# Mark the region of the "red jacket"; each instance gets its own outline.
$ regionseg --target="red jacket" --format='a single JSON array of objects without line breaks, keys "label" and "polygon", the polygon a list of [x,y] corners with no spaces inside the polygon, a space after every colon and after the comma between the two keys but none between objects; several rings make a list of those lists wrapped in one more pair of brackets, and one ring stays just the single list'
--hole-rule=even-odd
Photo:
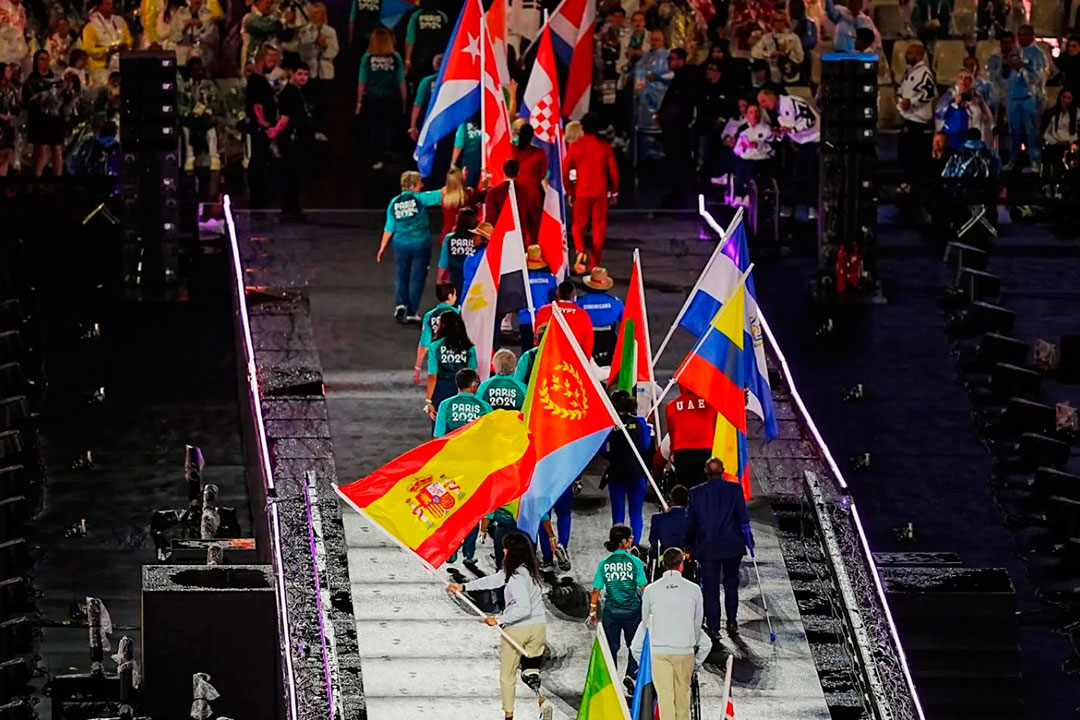
[{"label": "red jacket", "polygon": [[[611,144],[593,135],[586,134],[568,147],[564,165],[564,187],[575,197],[605,197],[608,192],[614,193],[618,192],[618,169]],[[570,170],[576,170],[576,180],[572,184],[570,180]]]},{"label": "red jacket", "polygon": [[531,190],[538,191],[547,175],[547,155],[540,147],[532,146],[522,148],[515,145],[511,156],[519,162],[519,169],[517,177],[517,185],[526,186]]},{"label": "red jacket", "polygon": [[671,452],[693,449],[711,449],[714,441],[717,411],[707,404],[705,400],[687,390],[682,390],[681,394],[669,402],[665,409],[665,415],[671,442]]},{"label": "red jacket", "polygon": [[552,305],[558,305],[572,333],[581,347],[587,358],[591,358],[593,353],[593,326],[588,314],[573,302],[560,300],[556,300],[552,303],[544,306],[536,311],[536,329],[542,328],[551,321]]}]

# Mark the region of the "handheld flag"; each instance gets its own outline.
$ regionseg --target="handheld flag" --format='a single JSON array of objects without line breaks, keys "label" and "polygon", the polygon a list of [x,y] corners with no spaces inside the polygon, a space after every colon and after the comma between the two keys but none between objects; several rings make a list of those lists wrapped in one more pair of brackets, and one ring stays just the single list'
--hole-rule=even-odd
[{"label": "handheld flag", "polygon": [[651,385],[654,381],[651,360],[652,356],[644,294],[644,285],[639,252],[635,248],[633,268],[625,304],[622,325],[616,341],[609,377],[609,385],[614,381],[618,380],[618,387],[632,393],[634,384],[647,383]]},{"label": "handheld flag", "polygon": [[461,314],[469,336],[476,348],[477,370],[482,380],[487,379],[494,350],[493,345],[498,319],[508,312],[531,306],[531,297],[528,291],[526,263],[515,191],[511,182],[509,193],[462,304]]},{"label": "handheld flag", "polygon": [[[720,308],[722,299],[728,296],[740,277],[751,264],[744,225],[740,221],[721,244],[693,288],[686,310],[681,317],[679,324],[699,337],[705,333],[710,321]],[[777,436],[778,430],[769,382],[759,309],[756,298],[752,275],[745,280],[744,325],[744,346],[753,350],[748,353],[745,386],[748,390],[747,408],[764,422],[766,440],[770,441]]]},{"label": "handheld flag", "polygon": [[563,0],[555,10],[548,22],[556,55],[569,69],[567,77],[563,107],[567,110],[566,116],[576,120],[588,113],[593,71],[593,51],[596,7],[595,0]]},{"label": "handheld flag", "polygon": [[488,514],[524,492],[533,473],[535,456],[526,427],[517,412],[497,409],[449,435],[428,442],[400,456],[366,477],[338,489],[340,495],[402,546],[415,553],[432,566],[439,567],[454,553],[471,530]]},{"label": "handheld flag", "polygon": [[[491,185],[500,184],[505,178],[503,167],[506,160],[512,157],[512,145],[510,135],[510,123],[504,94],[502,88],[497,59],[498,51],[494,46],[489,26],[485,24],[484,33],[482,113],[483,149],[483,166],[491,175]],[[502,5],[505,0],[495,0],[493,7]],[[503,51],[503,64],[505,67],[505,45]]]},{"label": "handheld flag", "polygon": [[729,654],[726,663],[725,677],[721,704],[724,713],[722,720],[735,720],[734,710],[730,692],[731,688],[733,664],[734,656]]},{"label": "handheld flag", "polygon": [[481,32],[483,11],[479,0],[466,0],[453,31],[439,72],[414,154],[420,173],[426,178],[432,171],[437,143],[479,112],[481,105]]},{"label": "handheld flag", "polygon": [[562,124],[560,108],[558,79],[552,42],[551,28],[546,26],[541,33],[537,53],[524,94],[519,114],[530,122],[534,129],[534,145],[542,148],[547,156],[550,184],[561,193],[562,189]]},{"label": "handheld flag", "polygon": [[651,644],[650,635],[647,628],[639,627],[638,632],[644,631],[645,633],[639,660],[638,669],[631,706],[631,720],[651,720],[654,716],[655,689],[653,685],[651,662]]},{"label": "handheld flag", "polygon": [[593,644],[582,698],[577,720],[629,720],[630,716],[621,688],[616,681],[617,676],[615,663],[611,656],[609,644],[605,636],[602,624],[598,624]]},{"label": "handheld flag", "polygon": [[[545,188],[543,207],[537,242],[541,249],[543,257],[549,268],[560,282],[566,278],[569,270],[567,237],[564,219],[561,193],[549,183]],[[557,172],[561,177],[561,162]]]},{"label": "handheld flag", "polygon": [[408,0],[382,0],[379,8],[380,22],[384,27],[391,29],[395,29],[400,22],[411,12],[417,8],[417,4]]},{"label": "handheld flag", "polygon": [[555,309],[538,351],[523,410],[532,437],[537,459],[534,480],[519,501],[517,527],[529,537],[535,537],[539,529],[540,517],[554,506],[555,502],[589,463],[616,425],[606,397],[593,376],[583,355],[559,310]]},{"label": "handheld flag", "polygon": [[493,60],[498,82],[497,86],[503,94],[505,103],[509,105],[510,99],[508,94],[511,80],[508,65],[508,52],[507,29],[508,0],[494,0],[485,15],[485,24],[489,33],[493,52],[488,57]]}]

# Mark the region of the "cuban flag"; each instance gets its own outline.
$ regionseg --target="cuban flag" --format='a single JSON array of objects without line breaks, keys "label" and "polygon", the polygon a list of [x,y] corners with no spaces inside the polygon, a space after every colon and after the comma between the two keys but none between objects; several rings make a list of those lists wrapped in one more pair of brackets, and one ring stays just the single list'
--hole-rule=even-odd
[{"label": "cuban flag", "polygon": [[480,0],[466,0],[448,45],[419,136],[414,156],[421,174],[426,177],[431,174],[437,143],[443,138],[457,131],[458,127],[477,114],[481,106],[481,52],[483,11]]},{"label": "cuban flag", "polygon": [[567,111],[566,116],[577,121],[588,111],[593,72],[593,58],[596,0],[563,0],[550,17],[548,25],[551,29],[555,53],[563,64],[569,68],[566,84],[563,106]]},{"label": "cuban flag", "polygon": [[[691,292],[691,299],[679,322],[681,326],[699,337],[704,334],[726,298],[750,264],[749,252],[744,225],[741,221],[719,246]],[[743,347],[753,351],[746,353],[746,374],[744,379],[748,393],[746,408],[764,422],[766,440],[770,441],[777,436],[778,430],[769,382],[758,303],[757,304],[752,274],[746,279],[743,330],[744,334]]]}]

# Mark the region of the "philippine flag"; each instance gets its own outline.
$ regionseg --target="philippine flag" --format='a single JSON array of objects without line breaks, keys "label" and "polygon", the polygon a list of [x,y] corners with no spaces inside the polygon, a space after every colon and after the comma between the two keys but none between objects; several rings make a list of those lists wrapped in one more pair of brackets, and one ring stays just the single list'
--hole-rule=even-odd
[{"label": "philippine flag", "polygon": [[566,116],[576,120],[581,118],[588,110],[593,71],[594,26],[596,9],[594,0],[563,0],[550,17],[548,25],[552,31],[552,39],[557,56],[569,69],[565,91],[564,106],[568,111]]},{"label": "philippine flag", "polygon": [[431,174],[437,143],[443,138],[457,131],[458,127],[477,114],[481,105],[481,52],[483,11],[480,0],[466,0],[448,45],[444,61],[440,69],[414,154],[420,173],[425,177]]}]

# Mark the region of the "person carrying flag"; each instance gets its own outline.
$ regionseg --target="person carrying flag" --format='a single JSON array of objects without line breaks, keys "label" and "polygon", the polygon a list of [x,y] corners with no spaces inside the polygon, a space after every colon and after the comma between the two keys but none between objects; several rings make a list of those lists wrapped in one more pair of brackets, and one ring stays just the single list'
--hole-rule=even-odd
[{"label": "person carrying flag", "polygon": [[513,158],[518,161],[519,167],[515,188],[517,193],[524,240],[527,245],[535,244],[539,232],[544,196],[543,181],[547,178],[548,170],[547,155],[542,149],[533,145],[534,131],[533,126],[527,123],[520,128],[513,152]]},{"label": "person carrying flag", "polygon": [[637,406],[636,400],[625,390],[617,390],[611,396],[612,403],[634,446],[638,450],[636,454],[621,429],[612,430],[601,453],[610,461],[606,473],[607,485],[611,501],[612,524],[622,524],[626,518],[626,507],[629,502],[629,520],[636,543],[643,540],[643,506],[649,482],[637,458],[646,457],[652,434],[649,424],[636,414]]},{"label": "person carrying flag", "polygon": [[727,617],[726,629],[732,637],[738,633],[737,613],[738,607],[739,568],[747,547],[753,547],[753,538],[745,498],[739,483],[728,481],[724,476],[724,465],[718,458],[710,458],[704,467],[708,481],[691,490],[688,508],[689,522],[687,533],[687,545],[699,566],[701,590],[704,600],[706,627],[712,638],[718,638],[721,620],[720,603],[720,588],[722,582],[724,590],[724,607]]},{"label": "person carrying flag", "polygon": [[[648,583],[644,566],[640,559],[630,553],[634,540],[631,528],[623,524],[616,524],[611,529],[605,547],[610,554],[598,564],[590,599],[589,623],[594,626],[598,619],[597,610],[601,592],[605,598],[599,621],[603,623],[604,632],[609,644],[612,659],[616,661],[621,642],[624,637],[629,649],[641,620],[641,593]],[[623,682],[632,691],[633,681],[637,673],[637,662],[630,653]]]},{"label": "person carrying flag", "polygon": [[678,483],[689,490],[703,482],[705,478],[703,469],[707,460],[711,457],[716,423],[717,411],[704,400],[690,390],[680,386],[680,394],[668,403],[665,409],[665,417],[671,444],[673,462]]},{"label": "person carrying flag", "polygon": [[610,365],[617,338],[616,333],[622,320],[624,312],[624,303],[609,293],[614,284],[605,267],[595,267],[583,281],[587,288],[591,291],[576,299],[576,304],[588,314],[594,330],[594,354],[598,365],[605,366]]},{"label": "person carrying flag", "polygon": [[[566,198],[574,206],[572,233],[577,254],[574,267],[576,273],[583,275],[601,263],[606,234],[608,206],[616,203],[618,194],[618,170],[611,144],[598,136],[602,129],[599,114],[587,113],[582,119],[583,137],[569,147],[563,169],[563,182],[567,192]],[[592,248],[590,253],[585,241],[585,231],[591,219],[592,225]]]},{"label": "person carrying flag", "polygon": [[536,331],[534,339],[535,345],[522,353],[518,360],[514,376],[518,381],[527,386],[531,382],[532,372],[543,336],[547,326],[539,326]]},{"label": "person carrying flag", "polygon": [[587,313],[576,304],[576,289],[572,280],[565,280],[558,285],[556,292],[556,299],[550,304],[538,309],[536,313],[536,327],[541,330],[551,321],[553,309],[557,307],[566,321],[587,359],[593,356],[594,336],[592,323]]},{"label": "person carrying flag", "polygon": [[421,324],[421,331],[418,345],[413,378],[414,383],[420,384],[421,373],[425,366],[425,362],[429,348],[433,341],[434,335],[438,328],[439,319],[443,313],[450,311],[456,312],[457,291],[454,285],[450,283],[437,283],[435,291],[438,304],[424,315]]},{"label": "person carrying flag", "polygon": [[514,377],[517,364],[517,359],[511,350],[503,348],[495,352],[492,359],[492,365],[495,373],[481,384],[477,392],[477,397],[495,409],[521,410],[524,404],[526,395],[526,386]]},{"label": "person carrying flag", "polygon": [[[542,249],[539,245],[529,245],[526,251],[526,264],[529,281],[529,290],[532,297],[532,304],[534,309],[543,307],[551,303],[556,296],[557,282],[544,259]],[[518,312],[519,330],[522,348],[525,352],[534,347],[533,315],[529,311],[527,307]]]}]

